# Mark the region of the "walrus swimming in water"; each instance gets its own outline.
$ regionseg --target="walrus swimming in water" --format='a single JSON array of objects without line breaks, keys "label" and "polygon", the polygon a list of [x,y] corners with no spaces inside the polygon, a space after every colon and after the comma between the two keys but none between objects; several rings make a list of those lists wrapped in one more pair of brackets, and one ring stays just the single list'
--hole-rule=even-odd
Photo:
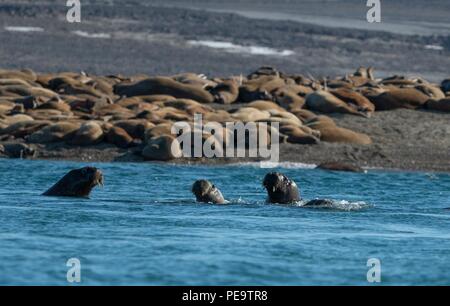
[{"label": "walrus swimming in water", "polygon": [[72,170],[67,174],[59,181],[42,195],[47,196],[74,197],[89,197],[92,190],[95,186],[99,185],[103,186],[104,180],[102,172],[96,168],[92,167],[84,167],[84,168]]},{"label": "walrus swimming in water", "polygon": [[270,203],[287,204],[292,203],[300,201],[300,194],[297,186],[295,182],[291,180],[284,175],[276,172],[273,172],[266,175],[263,181],[263,185],[266,189],[268,193],[269,198],[268,199]]},{"label": "walrus swimming in water", "polygon": [[[300,193],[298,187],[295,182],[290,179],[284,175],[277,172],[273,172],[266,175],[263,181],[263,185],[266,189],[268,193],[268,202],[276,204],[292,204],[301,201]],[[307,207],[331,205],[331,200],[323,200],[317,199],[308,202],[301,206]]]},{"label": "walrus swimming in water", "polygon": [[225,204],[225,200],[222,194],[218,188],[216,187],[210,182],[206,180],[198,180],[193,184],[192,189],[192,191],[194,195],[195,195],[198,202],[206,203],[221,204]]}]

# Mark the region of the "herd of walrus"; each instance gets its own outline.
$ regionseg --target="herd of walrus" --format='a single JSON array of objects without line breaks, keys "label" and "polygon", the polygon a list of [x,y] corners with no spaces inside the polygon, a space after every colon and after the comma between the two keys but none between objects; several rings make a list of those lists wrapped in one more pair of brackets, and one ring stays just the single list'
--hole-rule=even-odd
[{"label": "herd of walrus", "polygon": [[402,108],[427,110],[450,113],[450,78],[439,84],[431,83],[421,78],[409,78],[402,76],[394,76],[382,79],[374,77],[373,68],[359,68],[356,72],[343,77],[316,79],[311,76],[285,74],[271,67],[262,67],[249,75],[224,78],[208,78],[203,75],[188,73],[164,77],[159,76],[137,75],[128,77],[121,75],[96,76],[85,73],[37,73],[31,70],[0,70],[0,157],[24,158],[36,156],[40,147],[52,143],[63,143],[70,147],[92,146],[105,142],[127,150],[131,149],[146,160],[168,161],[175,158],[172,145],[176,139],[171,133],[171,126],[178,121],[193,122],[194,114],[202,114],[204,122],[216,122],[222,132],[209,135],[206,131],[201,131],[204,142],[212,136],[221,140],[222,145],[236,140],[236,135],[225,127],[225,122],[279,122],[280,141],[297,144],[315,144],[321,141],[369,145],[373,142],[370,135],[340,127],[327,113],[343,113],[370,118],[373,112]]},{"label": "herd of walrus", "polygon": [[[44,196],[61,197],[73,197],[88,198],[93,188],[99,185],[103,186],[104,182],[103,173],[98,169],[94,167],[85,167],[80,169],[74,169],[68,173],[53,186],[43,194]],[[297,184],[283,174],[276,172],[271,172],[264,177],[263,186],[267,190],[269,203],[280,204],[290,204],[299,203],[301,200],[300,193]],[[226,204],[228,203],[219,189],[208,180],[197,180],[192,187],[192,193],[195,195],[197,202],[213,204]],[[317,199],[305,203],[301,206],[308,207],[312,207],[325,206],[331,204],[331,200],[321,200]]]}]

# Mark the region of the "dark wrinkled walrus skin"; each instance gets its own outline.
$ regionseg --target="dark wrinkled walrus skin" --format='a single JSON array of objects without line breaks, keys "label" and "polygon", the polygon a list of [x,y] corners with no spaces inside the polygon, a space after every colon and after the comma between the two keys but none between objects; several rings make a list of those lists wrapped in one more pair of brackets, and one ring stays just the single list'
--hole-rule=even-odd
[{"label": "dark wrinkled walrus skin", "polygon": [[276,172],[273,172],[266,175],[263,181],[263,185],[266,189],[268,193],[268,200],[270,203],[285,204],[289,204],[297,202],[301,200],[299,191],[296,183],[284,175]]},{"label": "dark wrinkled walrus skin", "polygon": [[84,167],[86,168],[76,169],[71,171],[67,174],[59,181],[42,195],[47,196],[74,197],[79,197],[88,198],[93,188],[98,185],[103,185],[104,178],[102,172],[96,168],[92,167]]},{"label": "dark wrinkled walrus skin", "polygon": [[[292,180],[280,173],[277,172],[273,172],[266,175],[263,181],[263,185],[266,189],[268,193],[268,202],[276,204],[292,204],[301,201],[300,193],[297,184]],[[308,202],[301,207],[310,207],[327,206],[333,203],[329,200],[325,200],[317,199]]]},{"label": "dark wrinkled walrus skin", "polygon": [[222,194],[219,189],[215,187],[212,183],[206,180],[199,180],[194,183],[192,187],[192,191],[195,196],[197,201],[202,203],[223,204],[226,202]]}]

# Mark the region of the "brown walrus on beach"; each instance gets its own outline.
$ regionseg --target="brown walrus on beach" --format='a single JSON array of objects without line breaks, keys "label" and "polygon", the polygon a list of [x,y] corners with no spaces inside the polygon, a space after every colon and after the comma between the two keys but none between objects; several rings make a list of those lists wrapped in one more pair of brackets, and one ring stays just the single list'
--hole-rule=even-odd
[{"label": "brown walrus on beach", "polygon": [[37,76],[35,72],[29,69],[17,70],[6,70],[0,69],[0,79],[13,79],[15,78],[23,80],[29,82],[34,82],[37,80]]},{"label": "brown walrus on beach", "polygon": [[448,98],[442,99],[438,101],[434,100],[429,100],[426,105],[426,108],[432,110],[443,112],[450,112],[450,97]]},{"label": "brown walrus on beach", "polygon": [[89,121],[82,124],[80,128],[76,131],[68,142],[70,145],[85,146],[94,145],[100,143],[104,137],[104,133],[101,125],[94,121]]},{"label": "brown walrus on beach", "polygon": [[358,115],[362,116],[367,117],[366,113],[359,110],[358,107],[352,107],[352,104],[348,104],[331,93],[323,90],[319,90],[306,96],[306,105],[308,109],[324,113],[344,113]]},{"label": "brown walrus on beach", "polygon": [[124,148],[125,149],[130,147],[133,143],[133,138],[123,129],[117,126],[113,126],[108,129],[108,130],[106,134],[106,141],[115,145],[120,148]]},{"label": "brown walrus on beach", "polygon": [[310,111],[305,109],[296,109],[298,110],[294,110],[291,112],[295,115],[304,123],[307,121],[311,120],[316,117],[317,117],[317,115]]},{"label": "brown walrus on beach", "polygon": [[199,114],[203,114],[203,115],[213,111],[213,108],[212,108],[207,105],[199,103],[193,100],[187,99],[174,99],[174,100],[157,103],[162,107],[160,108],[169,107],[175,108],[178,110],[183,111],[188,114],[190,115]]},{"label": "brown walrus on beach", "polygon": [[47,89],[40,87],[32,87],[20,85],[10,85],[8,86],[0,86],[0,96],[9,97],[7,96],[14,97],[39,96],[50,98],[58,97],[58,94],[48,89]]},{"label": "brown walrus on beach", "polygon": [[0,123],[5,125],[8,126],[16,123],[28,121],[32,121],[34,120],[33,117],[23,114],[17,114],[10,116],[6,116],[0,117]]},{"label": "brown walrus on beach", "polygon": [[287,136],[287,140],[289,143],[304,144],[316,144],[320,142],[320,132],[316,131],[305,126],[301,126],[301,127],[293,125],[284,125],[280,127],[279,132]]},{"label": "brown walrus on beach", "polygon": [[96,168],[92,167],[86,167],[80,169],[72,170],[67,174],[52,187],[43,194],[45,196],[73,197],[89,197],[92,190],[95,186],[104,184],[104,178],[102,172]]},{"label": "brown walrus on beach", "polygon": [[260,77],[246,81],[245,80],[243,84],[240,88],[239,100],[243,102],[251,102],[257,100],[272,100],[273,98],[271,93],[281,87],[285,86],[285,82],[282,78],[275,76],[260,76]]},{"label": "brown walrus on beach", "polygon": [[247,78],[250,80],[253,79],[257,78],[261,76],[275,76],[280,77],[281,73],[274,67],[270,66],[262,66],[255,71],[249,74]]},{"label": "brown walrus on beach", "polygon": [[213,112],[210,112],[204,115],[203,118],[205,122],[210,122],[210,121],[214,122],[218,122],[223,123],[232,122],[236,120],[231,117],[231,114],[224,110],[217,110]]},{"label": "brown walrus on beach", "polygon": [[332,171],[355,172],[362,173],[366,171],[360,167],[356,165],[340,162],[327,162],[321,164],[317,166],[317,169]]},{"label": "brown walrus on beach", "polygon": [[374,104],[377,111],[389,110],[401,108],[412,109],[416,109],[423,106],[430,98],[426,95],[420,91],[414,88],[391,88],[386,91],[380,94],[376,95],[367,95],[366,97]]},{"label": "brown walrus on beach", "polygon": [[229,104],[233,103],[238,99],[239,95],[239,85],[238,81],[234,79],[229,79],[231,80],[225,80],[220,83],[215,87],[210,90],[211,94],[214,96],[215,102],[223,104]]},{"label": "brown walrus on beach", "polygon": [[301,120],[298,117],[291,113],[283,110],[281,111],[273,109],[267,111],[270,115],[271,116],[267,119],[258,120],[258,121],[269,122],[278,122],[281,126],[284,125],[289,125],[302,126],[303,124]]},{"label": "brown walrus on beach", "polygon": [[80,124],[71,122],[60,122],[48,125],[30,135],[27,139],[28,142],[33,143],[41,143],[41,144],[57,142],[65,141],[69,139],[73,136],[76,131],[80,128]]},{"label": "brown walrus on beach", "polygon": [[145,131],[155,127],[155,125],[154,124],[146,120],[140,119],[129,119],[131,120],[126,120],[118,121],[114,122],[114,125],[125,130],[129,135],[135,139],[139,139],[144,140],[145,136]]},{"label": "brown walrus on beach", "polygon": [[371,80],[374,80],[374,68],[372,67],[367,68],[365,67],[359,67],[355,73],[354,72],[353,76],[360,77]]},{"label": "brown walrus on beach", "polygon": [[133,84],[123,84],[123,83],[115,85],[114,90],[116,94],[129,97],[135,96],[156,95],[169,95],[178,98],[192,99],[201,103],[212,103],[214,99],[213,95],[201,87],[189,84],[184,84],[167,77],[156,77],[143,80]]},{"label": "brown walrus on beach", "polygon": [[112,105],[107,104],[99,107],[94,107],[94,114],[101,117],[110,116],[111,116],[113,120],[123,120],[130,119],[134,117],[135,117],[135,113],[132,111],[128,109],[117,104],[110,104]]},{"label": "brown walrus on beach", "polygon": [[12,101],[4,100],[0,100],[0,114],[4,114],[8,113],[12,110],[13,110],[16,104]]},{"label": "brown walrus on beach", "polygon": [[51,124],[51,122],[49,121],[32,120],[30,121],[23,121],[12,124],[2,129],[0,126],[0,135],[7,135],[12,136],[16,138],[23,138]]},{"label": "brown walrus on beach", "polygon": [[267,111],[272,110],[285,111],[281,106],[271,101],[260,100],[256,100],[248,104],[247,107],[250,107],[255,108],[261,111]]},{"label": "brown walrus on beach", "polygon": [[197,201],[202,203],[225,204],[226,202],[222,194],[218,188],[210,182],[206,180],[199,180],[194,183],[192,187],[192,191],[195,196]]},{"label": "brown walrus on beach", "polygon": [[358,111],[364,114],[369,118],[375,110],[375,106],[365,97],[359,93],[349,89],[342,88],[331,91],[332,94],[343,101],[350,105]]},{"label": "brown walrus on beach", "polygon": [[170,135],[161,135],[163,136],[154,137],[148,140],[146,145],[142,152],[142,156],[147,160],[164,161],[168,161],[182,156],[181,146],[176,138]]},{"label": "brown walrus on beach", "polygon": [[71,109],[70,105],[61,100],[53,98],[36,106],[36,109],[47,109],[56,110],[60,111],[64,113],[70,113],[71,111]]},{"label": "brown walrus on beach", "polygon": [[244,122],[244,123],[249,122],[256,122],[256,121],[269,119],[271,115],[268,111],[262,111],[252,107],[243,107],[234,112],[231,115],[231,117],[237,120]]},{"label": "brown walrus on beach", "polygon": [[172,78],[172,79],[178,82],[185,84],[194,85],[205,89],[209,89],[214,87],[218,84],[213,81],[208,79],[205,75],[201,74],[189,73],[181,73],[170,77]]},{"label": "brown walrus on beach", "polygon": [[306,122],[305,121],[305,125],[313,129],[320,131],[322,141],[329,142],[348,143],[366,145],[372,144],[372,140],[368,135],[352,131],[348,129],[342,128],[337,126],[335,122],[330,117],[324,116],[318,116]]},{"label": "brown walrus on beach", "polygon": [[422,84],[415,86],[415,88],[431,98],[432,99],[437,100],[444,99],[445,97],[445,95],[443,91],[436,85],[425,83],[423,84]]},{"label": "brown walrus on beach", "polygon": [[286,86],[277,90],[273,93],[274,100],[282,107],[290,111],[297,109],[302,109],[305,104],[305,98],[301,96],[294,90]]},{"label": "brown walrus on beach", "polygon": [[67,120],[73,117],[73,113],[72,112],[64,113],[58,110],[48,109],[34,109],[32,110],[27,110],[26,114],[31,116],[32,117],[36,120],[51,120],[56,121]]},{"label": "brown walrus on beach", "polygon": [[13,142],[15,143],[3,143],[0,147],[0,153],[6,155],[11,158],[20,158],[35,157],[35,156],[37,152],[35,147],[34,146],[23,143],[17,143]]}]

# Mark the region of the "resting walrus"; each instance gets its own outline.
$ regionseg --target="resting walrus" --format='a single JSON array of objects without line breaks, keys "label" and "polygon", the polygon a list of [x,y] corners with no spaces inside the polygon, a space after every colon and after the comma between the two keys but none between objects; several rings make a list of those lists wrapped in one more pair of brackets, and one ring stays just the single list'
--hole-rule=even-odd
[{"label": "resting walrus", "polygon": [[353,172],[364,173],[365,171],[364,169],[356,165],[340,162],[328,162],[318,165],[316,169],[319,169],[331,171],[336,171]]},{"label": "resting walrus", "polygon": [[198,202],[218,204],[225,204],[226,202],[222,194],[219,189],[215,187],[212,183],[206,180],[198,180],[193,184],[192,189],[193,194],[195,195]]},{"label": "resting walrus", "polygon": [[[266,175],[263,182],[263,186],[265,187],[268,193],[268,200],[270,203],[281,204],[292,204],[301,201],[300,193],[296,183],[284,175],[276,172],[273,172]],[[332,202],[329,200],[321,200],[317,199],[308,202],[302,206],[312,207],[313,206],[321,206],[328,205]]]},{"label": "resting walrus", "polygon": [[88,197],[95,186],[99,185],[103,185],[104,180],[102,172],[96,168],[92,167],[84,167],[84,168],[73,170],[67,174],[59,181],[42,195],[47,196],[75,197]]}]

